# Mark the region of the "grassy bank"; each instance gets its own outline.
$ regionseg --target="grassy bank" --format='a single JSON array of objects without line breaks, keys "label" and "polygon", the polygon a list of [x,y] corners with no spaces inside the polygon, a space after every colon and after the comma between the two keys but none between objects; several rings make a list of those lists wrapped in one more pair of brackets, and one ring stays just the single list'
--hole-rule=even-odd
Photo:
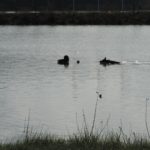
[{"label": "grassy bank", "polygon": [[112,134],[108,136],[104,136],[94,135],[89,136],[85,134],[81,135],[74,135],[69,137],[68,139],[51,136],[37,135],[29,138],[30,139],[25,139],[22,141],[17,141],[16,143],[10,144],[0,144],[0,150],[149,150],[150,148],[150,141],[139,138],[134,137],[134,139],[126,138],[125,137],[123,138],[118,134]]},{"label": "grassy bank", "polygon": [[35,12],[37,13],[29,12],[25,12],[9,13],[5,13],[1,12],[0,15],[0,25],[131,25],[149,25],[150,23],[150,12],[83,12],[79,11],[77,12]]},{"label": "grassy bank", "polygon": [[103,132],[107,125],[108,125],[109,119],[109,117],[107,120],[104,126],[100,131],[96,130],[95,129],[95,124],[97,112],[98,103],[101,98],[99,92],[95,92],[97,93],[97,100],[96,100],[94,112],[91,127],[87,125],[86,117],[83,110],[83,128],[81,129],[79,128],[78,121],[77,122],[77,133],[75,134],[70,135],[67,137],[63,137],[53,136],[49,134],[48,134],[33,132],[32,128],[30,128],[30,112],[28,116],[27,123],[24,129],[24,136],[14,143],[0,143],[0,150],[150,150],[150,136],[147,119],[147,107],[149,99],[149,98],[146,99],[145,104],[146,104],[145,108],[145,123],[147,131],[147,137],[144,138],[136,135],[135,133],[131,133],[131,136],[127,136],[124,132],[122,128],[123,127],[119,127],[119,132],[115,133],[114,132],[110,132],[107,134]]},{"label": "grassy bank", "polygon": [[[29,119],[27,125],[24,132],[25,133],[23,138],[22,136],[19,140],[14,143],[15,142],[5,143],[0,143],[0,150],[150,150],[150,141],[149,130],[147,130],[148,134],[148,136],[144,138],[138,136],[134,133],[132,133],[130,137],[126,135],[123,131],[122,127],[119,127],[119,133],[109,132],[109,134],[104,134],[103,132],[106,126],[107,126],[108,120],[106,123],[104,127],[99,131],[95,131],[95,126],[96,112],[98,103],[98,99],[95,106],[95,108],[94,115],[92,124],[91,129],[87,126],[84,113],[83,116],[84,123],[84,127],[82,130],[78,128],[78,130],[77,134],[73,134],[66,137],[63,137],[53,136],[49,134],[39,133],[33,132],[31,127],[30,131],[29,124]],[[146,119],[146,126],[147,124],[147,117]]]}]

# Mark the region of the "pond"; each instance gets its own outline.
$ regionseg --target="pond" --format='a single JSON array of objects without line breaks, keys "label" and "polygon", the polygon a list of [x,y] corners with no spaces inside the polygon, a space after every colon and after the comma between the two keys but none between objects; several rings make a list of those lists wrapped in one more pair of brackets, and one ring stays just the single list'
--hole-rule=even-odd
[{"label": "pond", "polygon": [[[43,131],[48,133],[60,135],[66,135],[76,133],[78,124],[81,129],[84,125],[83,114],[85,114],[87,123],[90,129],[92,124],[95,105],[97,98],[96,92],[102,93],[102,98],[98,100],[95,129],[100,131],[104,126],[105,132],[112,131],[118,132],[120,125],[128,136],[133,132],[140,134],[147,134],[145,124],[146,98],[150,97],[150,26],[0,26],[0,114],[0,135],[1,139],[9,138],[21,135],[29,119],[30,125],[35,131],[39,132]],[[121,65],[112,65],[104,67],[98,62],[105,57],[121,62]],[[67,54],[70,58],[70,63],[68,67],[57,64],[57,60]],[[150,105],[148,102],[147,108],[148,114],[150,111]],[[77,65],[77,60],[81,61]],[[147,120],[150,126],[150,120]]]}]

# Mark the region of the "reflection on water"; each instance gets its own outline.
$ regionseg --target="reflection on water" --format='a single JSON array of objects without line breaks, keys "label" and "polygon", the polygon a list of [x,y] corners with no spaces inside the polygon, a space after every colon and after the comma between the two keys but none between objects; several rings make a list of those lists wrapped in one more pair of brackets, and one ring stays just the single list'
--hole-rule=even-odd
[{"label": "reflection on water", "polygon": [[[145,103],[145,99],[150,96],[150,80],[149,76],[150,72],[150,54],[149,49],[150,37],[150,28],[147,26],[52,26],[34,26],[24,27],[0,26],[0,81],[0,135],[1,139],[18,135],[22,133],[24,127],[25,119],[30,111],[30,124],[37,130],[45,129],[51,133],[64,135],[69,133],[76,132],[77,125],[76,120],[76,112],[81,126],[82,126],[82,110],[86,113],[88,125],[92,122],[94,108],[97,96],[96,91],[102,93],[102,98],[99,102],[98,106],[97,115],[96,128],[101,128],[102,124],[110,117],[108,127],[111,131],[113,129],[119,131],[118,127],[122,124],[123,129],[127,134],[134,131],[142,134],[146,132],[144,121]],[[98,62],[106,56],[110,59],[120,61],[122,65],[116,65],[104,67]],[[57,64],[57,60],[63,57],[66,53],[70,56],[70,63],[68,68]],[[80,64],[75,63],[80,59]],[[148,105],[148,111],[150,109]]]}]

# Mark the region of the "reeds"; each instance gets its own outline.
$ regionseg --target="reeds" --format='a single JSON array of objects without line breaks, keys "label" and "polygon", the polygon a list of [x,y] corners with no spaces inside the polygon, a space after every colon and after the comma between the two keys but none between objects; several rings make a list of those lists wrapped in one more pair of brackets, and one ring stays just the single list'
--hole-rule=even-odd
[{"label": "reeds", "polygon": [[136,137],[133,139],[129,138],[122,140],[120,134],[110,133],[112,134],[110,134],[106,136],[99,136],[95,134],[90,136],[85,136],[85,134],[81,135],[73,134],[75,135],[70,136],[67,139],[54,136],[46,135],[38,135],[30,137],[30,138],[27,142],[26,140],[20,141],[15,142],[17,143],[11,144],[0,144],[0,150],[149,150],[150,148],[150,142],[146,139]]}]

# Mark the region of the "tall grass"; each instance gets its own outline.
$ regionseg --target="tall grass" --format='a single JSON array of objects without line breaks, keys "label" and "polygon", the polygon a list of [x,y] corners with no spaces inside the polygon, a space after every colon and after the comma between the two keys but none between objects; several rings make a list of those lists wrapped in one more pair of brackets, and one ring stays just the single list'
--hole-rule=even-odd
[{"label": "tall grass", "polygon": [[123,141],[120,135],[121,134],[112,133],[106,136],[99,136],[95,134],[94,134],[90,136],[86,136],[86,134],[80,135],[75,134],[71,136],[70,135],[67,139],[49,135],[37,135],[39,134],[30,137],[28,140],[17,141],[16,143],[12,144],[1,144],[0,146],[0,150],[149,150],[150,148],[150,142],[146,139],[135,137],[134,139],[128,138],[124,138],[124,140]]},{"label": "tall grass", "polygon": [[[125,134],[122,128],[123,127],[119,127],[119,132],[117,133],[111,132],[108,134],[102,134],[105,127],[105,126],[99,131],[101,132],[94,132],[95,126],[97,109],[99,100],[100,100],[99,96],[99,92],[98,95],[95,105],[95,106],[92,123],[91,122],[91,127],[87,127],[86,116],[84,112],[83,113],[84,128],[80,129],[78,124],[77,123],[78,131],[76,134],[70,135],[66,138],[56,136],[48,134],[46,134],[42,132],[41,133],[33,132],[32,128],[30,128],[29,120],[30,118],[30,114],[28,115],[27,124],[27,125],[24,132],[25,132],[25,136],[23,140],[19,140],[14,143],[6,144],[0,144],[0,150],[150,150],[150,142],[148,125],[147,116],[148,115],[147,111],[148,99],[146,99],[145,121],[146,128],[148,133],[148,138],[141,137],[137,136],[134,132],[130,137]],[[109,120],[109,117],[105,124],[106,125],[107,125]]]}]

